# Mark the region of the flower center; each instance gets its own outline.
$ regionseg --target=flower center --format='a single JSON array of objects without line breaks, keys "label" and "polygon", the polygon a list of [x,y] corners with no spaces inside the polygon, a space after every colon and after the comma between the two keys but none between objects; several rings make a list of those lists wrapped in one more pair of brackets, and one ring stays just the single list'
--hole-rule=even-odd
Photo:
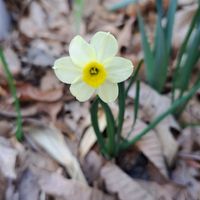
[{"label": "flower center", "polygon": [[82,77],[83,81],[92,87],[97,88],[104,83],[105,80],[107,75],[105,68],[103,65],[95,61],[93,61],[85,65],[85,67],[83,69],[83,73]]}]

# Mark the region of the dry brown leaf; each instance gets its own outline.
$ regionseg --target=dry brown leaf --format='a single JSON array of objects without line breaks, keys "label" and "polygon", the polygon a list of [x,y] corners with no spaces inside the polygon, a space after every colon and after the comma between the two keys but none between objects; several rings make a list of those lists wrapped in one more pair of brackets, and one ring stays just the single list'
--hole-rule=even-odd
[{"label": "dry brown leaf", "polygon": [[79,164],[77,160],[72,154],[64,139],[64,138],[60,131],[52,125],[47,126],[43,124],[38,122],[38,126],[31,126],[27,127],[27,132],[26,136],[28,140],[37,144],[41,147],[58,162],[64,166],[72,178],[78,180],[84,184],[88,184],[87,183],[84,176],[82,172]]},{"label": "dry brown leaf", "polygon": [[[146,118],[148,115],[148,121],[150,122],[159,116],[170,107],[171,103],[170,99],[169,99],[165,96],[159,94],[154,90],[147,85],[143,83],[141,83],[140,98],[139,96],[140,101],[140,105],[142,106]],[[172,115],[169,115],[156,126],[154,130],[155,130],[162,145],[163,152],[166,158],[168,164],[171,165],[175,157],[176,153],[178,149],[178,144],[170,131],[170,128],[173,127],[179,130],[179,126]],[[135,98],[135,85],[133,85],[129,92],[129,96],[132,98]]]},{"label": "dry brown leaf", "polygon": [[[15,75],[19,73],[21,69],[21,64],[17,55],[10,47],[8,47],[4,49],[4,53],[7,63],[12,74]],[[2,65],[0,61],[0,75],[4,74],[3,66]]]},{"label": "dry brown leaf", "polygon": [[39,3],[34,1],[35,2],[31,2],[30,7],[30,13],[28,17],[24,17],[20,20],[19,24],[19,28],[22,33],[28,37],[30,37],[30,38],[38,36],[40,33],[44,32],[47,28],[47,24],[45,21],[46,16],[44,11],[41,7]]},{"label": "dry brown leaf", "polygon": [[169,183],[161,185],[157,183],[153,182],[138,181],[140,182],[140,183],[147,191],[153,195],[155,200],[194,200],[189,192],[188,190],[187,192],[187,188],[181,185],[177,185],[173,183]]},{"label": "dry brown leaf", "polygon": [[71,199],[78,200],[115,200],[111,196],[107,195],[100,191],[96,189],[94,189],[74,180],[70,180],[65,178],[57,173],[51,173],[51,174],[46,171],[42,170],[38,171],[40,170],[35,169],[34,171],[37,175],[39,180],[38,181],[41,188],[44,192],[52,196],[59,197],[63,200]]},{"label": "dry brown leaf", "polygon": [[29,101],[33,100],[35,101],[50,102],[54,102],[60,99],[63,95],[63,91],[62,87],[45,91],[43,91],[29,84],[22,84],[17,86],[17,90],[19,94],[19,97],[21,101]]},{"label": "dry brown leaf", "polygon": [[181,118],[180,119],[183,123],[188,124],[192,124],[199,123],[200,121],[200,103],[196,98],[192,98],[194,99],[191,99],[188,103],[186,107],[183,111],[181,115]]},{"label": "dry brown leaf", "polygon": [[0,137],[0,170],[3,176],[7,178],[14,179],[16,178],[15,163],[16,163],[17,151],[11,147],[11,146],[10,142],[2,137]]},{"label": "dry brown leaf", "polygon": [[130,45],[131,40],[132,36],[132,28],[134,21],[135,23],[135,18],[133,17],[129,19],[126,23],[124,27],[119,34],[119,35],[118,39],[119,49],[123,50],[123,48],[127,49]]},{"label": "dry brown leaf", "polygon": [[44,102],[39,103],[35,106],[37,106],[37,111],[40,112],[44,112],[48,114],[50,118],[50,119],[52,122],[56,122],[58,113],[61,111],[63,104],[63,102],[62,102],[58,101],[60,102],[46,103],[42,103]]},{"label": "dry brown leaf", "polygon": [[101,175],[105,181],[107,190],[112,193],[117,193],[119,197],[120,200],[144,200],[148,199],[159,200],[163,199],[164,200],[174,200],[172,199],[181,200],[187,200],[192,199],[196,200],[198,196],[198,192],[197,188],[192,189],[194,190],[189,191],[185,186],[172,183],[168,183],[164,184],[161,185],[155,182],[139,180],[140,179],[133,179],[126,174],[119,168],[116,165],[112,164],[107,164],[102,168],[102,171]]},{"label": "dry brown leaf", "polygon": [[[142,153],[156,166],[165,177],[168,177],[164,159],[163,154],[162,147],[158,138],[154,130],[150,130],[148,134],[144,135],[141,140],[140,140],[135,144]],[[138,119],[136,122],[134,129],[130,135],[129,137],[130,139],[135,137],[136,135],[147,127],[147,124]],[[134,120],[128,119],[130,120],[126,120],[123,129],[126,130],[131,130],[132,121]],[[128,134],[124,132],[123,134],[124,136]]]},{"label": "dry brown leaf", "polygon": [[102,155],[97,154],[94,150],[90,151],[82,162],[82,166],[84,171],[85,176],[87,177],[88,182],[93,184],[94,186],[96,182],[98,182],[99,177],[101,168],[103,164],[103,157],[100,156]]},{"label": "dry brown leaf", "polygon": [[21,200],[34,200],[39,199],[40,191],[40,189],[37,181],[37,177],[31,172],[32,171],[28,169],[24,171],[23,172],[19,180],[18,186],[19,198]]},{"label": "dry brown leaf", "polygon": [[90,104],[89,102],[81,103],[77,101],[71,101],[73,102],[69,102],[64,105],[64,110],[65,114],[64,119],[65,124],[73,131],[78,141],[81,139],[82,135],[86,129],[87,128],[90,126],[91,122],[90,114],[89,112]]},{"label": "dry brown leaf", "polygon": [[5,200],[5,193],[7,186],[6,179],[2,174],[0,170],[0,200]]},{"label": "dry brown leaf", "polygon": [[136,181],[123,172],[120,168],[113,164],[107,164],[102,168],[101,175],[105,182],[107,190],[111,193],[117,193],[118,196],[120,200],[155,200],[155,198],[149,193]]},{"label": "dry brown leaf", "polygon": [[[175,182],[180,184],[184,188],[185,188],[184,194],[182,196],[185,197],[179,200],[186,199],[184,200],[190,199],[199,200],[200,194],[200,189],[199,191],[200,185],[199,181],[196,180],[195,177],[198,177],[200,174],[198,169],[194,169],[193,166],[189,166],[189,164],[183,160],[178,160],[177,165],[175,169],[172,174],[172,178]],[[180,197],[181,196],[181,192],[178,193],[180,193]],[[186,198],[188,196],[191,196],[187,198]]]},{"label": "dry brown leaf", "polygon": [[1,120],[0,123],[0,136],[8,137],[10,132],[11,132],[11,131],[13,127],[11,123],[5,120]]},{"label": "dry brown leaf", "polygon": [[198,127],[190,127],[183,129],[182,133],[179,139],[180,144],[182,148],[183,152],[189,153],[193,151],[192,150],[194,143],[195,143],[200,146],[200,127],[196,126]]}]

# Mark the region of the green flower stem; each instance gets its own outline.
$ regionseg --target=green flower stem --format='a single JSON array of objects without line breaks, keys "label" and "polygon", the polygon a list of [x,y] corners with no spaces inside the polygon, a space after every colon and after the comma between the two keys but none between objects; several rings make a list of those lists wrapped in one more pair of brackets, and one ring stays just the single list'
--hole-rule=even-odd
[{"label": "green flower stem", "polygon": [[119,89],[118,104],[119,109],[118,118],[117,130],[116,141],[117,139],[116,143],[117,143],[116,153],[117,155],[119,150],[120,138],[122,129],[124,120],[125,106],[125,93],[124,82],[122,82],[118,84]]},{"label": "green flower stem", "polygon": [[104,139],[102,134],[99,128],[98,119],[98,110],[99,98],[97,97],[93,103],[90,110],[91,116],[91,122],[95,133],[97,138],[97,141],[100,147],[100,149],[103,155],[107,155],[107,150],[106,148]]},{"label": "green flower stem", "polygon": [[2,63],[6,76],[9,86],[11,93],[14,99],[15,111],[16,109],[17,117],[17,124],[16,137],[19,141],[22,140],[23,136],[22,129],[22,118],[20,110],[20,103],[18,98],[17,97],[16,88],[15,86],[13,77],[10,71],[4,55],[2,48],[0,46],[0,59]]},{"label": "green flower stem", "polygon": [[108,151],[108,154],[110,158],[114,156],[115,156],[115,151],[116,153],[115,146],[116,148],[115,141],[115,121],[111,110],[109,106],[99,98],[99,102],[100,102],[104,110],[106,115],[107,127],[106,132],[107,130],[108,143],[107,147]]},{"label": "green flower stem", "polygon": [[134,144],[138,141],[146,134],[158,124],[166,117],[170,114],[174,112],[178,107],[188,101],[196,92],[200,87],[200,82],[198,82],[188,93],[188,94],[175,101],[174,102],[169,109],[162,114],[152,122],[141,132],[135,137],[132,140],[124,142],[120,147],[120,150],[123,150],[128,148]]}]

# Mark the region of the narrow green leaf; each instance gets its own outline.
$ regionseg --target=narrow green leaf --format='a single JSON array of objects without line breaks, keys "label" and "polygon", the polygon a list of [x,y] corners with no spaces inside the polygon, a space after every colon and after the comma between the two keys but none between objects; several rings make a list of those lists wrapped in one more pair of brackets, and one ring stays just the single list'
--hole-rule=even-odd
[{"label": "narrow green leaf", "polygon": [[195,27],[195,26],[200,19],[200,5],[199,5],[197,10],[194,15],[192,21],[190,25],[190,27],[182,44],[178,55],[176,67],[175,72],[173,77],[172,94],[172,101],[176,100],[175,99],[175,91],[177,87],[178,89],[177,84],[177,83],[179,80],[180,73],[179,71],[181,66],[181,62],[184,54],[187,48],[190,37]]},{"label": "narrow green leaf", "polygon": [[183,92],[188,88],[189,84],[193,69],[194,69],[195,65],[199,59],[200,53],[200,49],[199,51],[200,45],[200,24],[199,26],[195,33],[194,34],[193,32],[194,36],[191,41],[190,43],[189,41],[188,47],[184,55],[187,56],[185,62],[180,69],[178,73],[178,76],[176,82],[176,87],[181,89],[181,93],[185,93]]},{"label": "narrow green leaf", "polygon": [[174,22],[176,9],[177,7],[177,0],[170,0],[170,3],[169,8],[167,14],[167,22],[165,30],[166,46],[168,54],[170,54],[171,44],[173,29]]},{"label": "narrow green leaf", "polygon": [[144,57],[146,73],[147,79],[151,86],[153,84],[155,76],[154,73],[155,66],[155,62],[152,51],[151,50],[146,34],[144,26],[144,23],[140,13],[139,11],[137,14],[138,17],[139,27],[142,39],[142,45],[144,53]]},{"label": "narrow green leaf", "polygon": [[17,96],[16,88],[15,86],[13,77],[10,71],[4,55],[2,48],[0,46],[0,60],[2,63],[5,73],[8,83],[11,93],[14,99],[15,111],[16,109],[17,117],[17,123],[16,138],[20,141],[21,141],[23,137],[22,122],[22,118],[20,110],[20,104],[19,100]]},{"label": "narrow green leaf", "polygon": [[131,76],[130,80],[127,87],[125,91],[125,99],[128,95],[128,93],[133,83],[135,82],[139,72],[144,61],[142,58],[138,64],[138,66],[137,66],[135,71],[134,72],[133,76]]},{"label": "narrow green leaf", "polygon": [[136,89],[135,93],[136,92],[135,96],[134,105],[134,113],[133,111],[134,115],[133,118],[133,122],[131,126],[131,129],[128,133],[126,137],[126,139],[128,139],[134,129],[135,124],[137,119],[139,107],[139,103],[140,89],[140,80],[137,80],[136,83]]},{"label": "narrow green leaf", "polygon": [[179,99],[175,101],[174,102],[168,110],[167,110],[153,121],[142,131],[134,138],[133,139],[129,141],[125,141],[121,146],[121,151],[122,149],[126,149],[128,148],[134,144],[138,141],[146,134],[151,130],[166,117],[170,114],[173,114],[179,106],[183,104],[189,100],[197,91],[199,88],[200,90],[200,81],[184,96],[183,96]]},{"label": "narrow green leaf", "polygon": [[158,18],[161,19],[162,19],[163,11],[163,5],[162,7],[163,1],[161,0],[156,0],[156,6],[158,14]]},{"label": "narrow green leaf", "polygon": [[156,2],[158,13],[157,23],[155,39],[155,47],[154,51],[155,55],[155,59],[154,76],[154,82],[153,80],[152,85],[157,91],[161,92],[162,91],[165,84],[166,78],[167,78],[168,60],[169,57],[168,56],[166,45],[165,37],[163,28],[161,24],[162,20],[163,9],[162,6],[162,2],[161,0],[157,0]]},{"label": "narrow green leaf", "polygon": [[134,126],[137,119],[139,107],[139,103],[140,89],[140,80],[137,80],[136,85],[136,92],[134,104],[134,122],[133,125],[134,123],[133,127]]},{"label": "narrow green leaf", "polygon": [[124,8],[129,5],[135,3],[139,2],[137,1],[139,0],[123,0],[119,2],[112,5],[107,8],[109,11],[114,11]]},{"label": "narrow green leaf", "polygon": [[99,100],[99,101],[103,108],[105,112],[106,116],[107,125],[107,129],[108,145],[108,152],[110,157],[114,156],[115,154],[115,146],[116,148],[115,143],[115,121],[111,110],[109,106],[104,102],[100,99]]},{"label": "narrow green leaf", "polygon": [[97,141],[100,147],[100,149],[103,155],[107,155],[108,153],[107,149],[106,148],[104,139],[102,134],[99,128],[98,117],[98,107],[99,101],[98,96],[93,103],[90,109],[91,117],[91,122],[94,130],[97,137]]}]

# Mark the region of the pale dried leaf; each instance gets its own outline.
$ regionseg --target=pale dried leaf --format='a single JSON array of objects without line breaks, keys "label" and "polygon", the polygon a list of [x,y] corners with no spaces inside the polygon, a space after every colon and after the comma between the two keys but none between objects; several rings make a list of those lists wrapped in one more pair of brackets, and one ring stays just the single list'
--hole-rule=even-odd
[{"label": "pale dried leaf", "polygon": [[84,184],[87,184],[84,176],[82,172],[79,164],[77,160],[72,154],[65,141],[63,136],[59,130],[52,125],[49,126],[41,125],[40,126],[30,127],[27,135],[31,140],[35,142],[41,147],[58,162],[64,166],[72,178],[78,180]]},{"label": "pale dried leaf", "polygon": [[15,164],[16,162],[17,152],[16,150],[12,148],[10,142],[2,137],[0,137],[0,170],[4,177],[5,176],[6,178],[15,179],[16,177]]},{"label": "pale dried leaf", "polygon": [[111,193],[117,193],[118,196],[120,200],[133,200],[134,197],[134,200],[154,200],[154,197],[149,193],[136,181],[123,172],[120,168],[113,164],[107,164],[102,168],[101,175],[105,182],[107,190]]},{"label": "pale dried leaf", "polygon": [[[147,85],[143,83],[141,83],[140,98],[139,96],[140,101],[140,105],[142,106],[146,118],[148,115],[148,121],[151,121],[150,122],[159,116],[164,112],[170,107],[171,103],[170,99],[165,96],[159,94],[154,90]],[[176,153],[178,149],[178,144],[172,134],[170,130],[171,126],[172,127],[179,130],[179,126],[172,115],[170,115],[167,117],[158,124],[155,128],[155,130],[162,145],[163,151],[164,154],[169,165],[171,165],[175,157]],[[130,90],[129,95],[131,98],[135,98],[135,90],[136,88],[134,84],[133,86]]]},{"label": "pale dried leaf", "polygon": [[34,170],[38,177],[39,181],[38,181],[41,188],[45,193],[52,195],[52,196],[59,197],[64,200],[70,199],[79,200],[115,200],[111,196],[107,195],[100,191],[87,186],[84,184],[74,180],[71,180],[67,179],[60,175],[56,173],[51,174],[46,171],[38,170]]}]

